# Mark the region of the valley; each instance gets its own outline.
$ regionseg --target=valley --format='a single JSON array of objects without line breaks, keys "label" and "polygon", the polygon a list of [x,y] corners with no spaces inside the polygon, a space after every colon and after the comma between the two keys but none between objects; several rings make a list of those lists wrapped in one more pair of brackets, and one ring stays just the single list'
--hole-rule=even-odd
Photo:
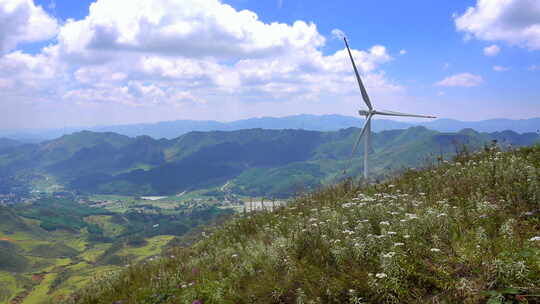
[{"label": "valley", "polygon": [[220,208],[214,205],[199,201],[176,202],[159,200],[149,201],[135,197],[98,195],[89,197],[68,195],[53,194],[49,195],[43,194],[28,201],[0,207],[0,303],[47,303],[46,299],[59,300],[96,279],[123,268],[127,265],[153,259],[161,255],[162,251],[170,246],[189,243],[189,238],[182,238],[197,230],[200,225],[211,225],[224,219],[233,212],[230,208]]}]

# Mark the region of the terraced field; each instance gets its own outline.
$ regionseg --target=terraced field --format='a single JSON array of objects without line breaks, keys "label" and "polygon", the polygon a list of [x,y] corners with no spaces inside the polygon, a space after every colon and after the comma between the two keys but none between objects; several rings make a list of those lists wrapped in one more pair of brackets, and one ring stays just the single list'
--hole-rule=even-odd
[{"label": "terraced field", "polygon": [[113,202],[110,209],[99,206],[80,205],[81,200],[47,197],[34,202],[13,207],[0,206],[0,303],[23,304],[56,303],[69,296],[72,292],[123,268],[158,255],[180,236],[200,224],[205,223],[228,211],[215,208],[195,210],[187,216],[172,208],[164,212],[150,202],[146,206],[137,201],[137,209],[117,208],[130,198],[104,198]]}]

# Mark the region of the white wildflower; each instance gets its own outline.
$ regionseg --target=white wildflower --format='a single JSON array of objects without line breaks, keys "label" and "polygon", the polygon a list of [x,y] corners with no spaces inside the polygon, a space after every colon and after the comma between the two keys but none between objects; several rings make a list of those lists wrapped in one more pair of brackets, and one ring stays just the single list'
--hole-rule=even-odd
[{"label": "white wildflower", "polygon": [[385,254],[382,254],[382,257],[385,258],[391,258],[397,253],[393,252],[389,252]]},{"label": "white wildflower", "polygon": [[441,250],[437,248],[431,248],[430,251],[433,252],[440,252]]},{"label": "white wildflower", "polygon": [[377,273],[375,276],[375,277],[380,279],[385,278],[388,276],[384,273]]},{"label": "white wildflower", "polygon": [[393,244],[395,245],[393,246],[403,246],[404,244],[405,243],[398,242]]}]

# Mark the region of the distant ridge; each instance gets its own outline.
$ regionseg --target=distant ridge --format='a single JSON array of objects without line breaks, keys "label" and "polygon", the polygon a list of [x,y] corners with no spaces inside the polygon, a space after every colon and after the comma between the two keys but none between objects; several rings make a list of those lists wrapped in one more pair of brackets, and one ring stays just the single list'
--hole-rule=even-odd
[{"label": "distant ridge", "polygon": [[[279,117],[267,117],[253,118],[229,122],[186,120],[167,121],[155,123],[129,124],[123,125],[37,130],[22,130],[0,131],[0,136],[8,137],[25,142],[36,142],[55,138],[78,131],[87,130],[98,132],[113,132],[133,137],[142,135],[146,135],[156,139],[163,138],[171,139],[193,131],[228,131],[257,128],[270,129],[300,129],[318,131],[334,131],[351,127],[358,127],[362,125],[363,119],[355,117],[334,114],[330,115],[314,115],[302,114],[293,116]],[[462,121],[444,118],[426,122],[405,122],[383,119],[374,120],[372,128],[374,132],[397,129],[404,129],[414,126],[423,126],[429,129],[441,132],[457,132],[463,129],[471,128],[479,132],[498,132],[509,130],[519,133],[533,132],[538,133],[540,129],[540,118],[520,119],[516,120],[508,119],[493,119],[478,121]]]},{"label": "distant ridge", "polygon": [[0,149],[9,148],[17,146],[22,144],[21,142],[7,138],[1,138],[0,136]]}]

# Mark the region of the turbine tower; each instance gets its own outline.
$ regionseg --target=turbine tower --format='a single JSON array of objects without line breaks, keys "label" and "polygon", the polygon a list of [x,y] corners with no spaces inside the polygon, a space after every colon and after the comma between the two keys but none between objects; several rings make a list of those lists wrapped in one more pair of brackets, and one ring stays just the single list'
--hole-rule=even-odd
[{"label": "turbine tower", "polygon": [[351,53],[346,37],[343,37],[356,77],[361,93],[363,99],[368,109],[358,111],[359,115],[367,117],[366,118],[364,125],[353,147],[349,164],[352,159],[361,140],[364,136],[364,179],[368,179],[368,155],[371,142],[371,120],[374,115],[397,116],[408,117],[431,118],[437,118],[433,116],[410,114],[391,111],[379,111],[374,109],[372,105],[366,90],[363,84]]}]

